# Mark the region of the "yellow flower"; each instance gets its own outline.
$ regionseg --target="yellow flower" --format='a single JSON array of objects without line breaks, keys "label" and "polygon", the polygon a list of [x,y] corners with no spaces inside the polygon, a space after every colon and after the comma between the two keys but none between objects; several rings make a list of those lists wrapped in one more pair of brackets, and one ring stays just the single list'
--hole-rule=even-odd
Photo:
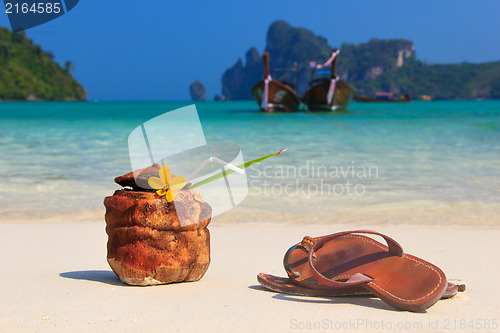
[{"label": "yellow flower", "polygon": [[172,202],[175,198],[179,189],[185,186],[187,182],[183,176],[177,176],[173,178],[170,169],[168,165],[164,165],[159,171],[159,177],[152,177],[148,179],[148,183],[152,188],[157,190],[156,193],[160,196],[165,196],[168,202]]}]

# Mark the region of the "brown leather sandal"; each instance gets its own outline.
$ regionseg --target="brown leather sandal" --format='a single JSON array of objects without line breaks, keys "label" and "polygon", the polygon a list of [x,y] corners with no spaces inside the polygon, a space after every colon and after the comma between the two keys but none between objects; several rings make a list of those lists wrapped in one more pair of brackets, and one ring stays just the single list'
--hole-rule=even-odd
[{"label": "brown leather sandal", "polygon": [[[284,277],[280,277],[264,273],[259,273],[257,277],[259,283],[264,287],[275,292],[298,296],[321,297],[338,297],[361,296],[373,296],[369,291],[354,285],[352,288],[343,288],[339,289],[327,287],[323,289],[312,289],[296,285],[293,280]],[[448,281],[446,290],[441,299],[447,299],[456,296],[458,292],[464,292],[466,288],[464,284],[458,284]]]},{"label": "brown leather sandal", "polygon": [[[412,311],[422,311],[431,306],[442,297],[452,297],[459,291],[463,291],[464,287],[448,283],[444,274],[439,268],[421,259],[404,253],[400,245],[390,237],[373,231],[365,230],[358,230],[338,233],[332,235],[315,238],[305,237],[300,245],[295,245],[287,251],[284,260],[285,268],[289,276],[289,281],[263,274],[259,274],[259,282],[270,289],[277,291],[299,295],[316,296],[347,296],[369,294],[376,295],[384,301],[398,309]],[[378,235],[384,238],[388,247],[366,236],[358,235],[358,233]]]}]

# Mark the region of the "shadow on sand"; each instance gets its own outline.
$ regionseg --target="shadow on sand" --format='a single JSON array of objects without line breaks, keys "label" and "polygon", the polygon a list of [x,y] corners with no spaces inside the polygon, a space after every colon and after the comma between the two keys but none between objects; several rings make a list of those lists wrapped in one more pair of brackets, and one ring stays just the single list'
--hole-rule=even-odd
[{"label": "shadow on sand", "polygon": [[85,271],[78,271],[64,272],[59,274],[61,277],[66,278],[80,280],[86,280],[90,281],[103,283],[118,286],[125,286],[125,284],[120,281],[117,277],[112,271],[104,270],[87,270]]},{"label": "shadow on sand", "polygon": [[323,297],[309,297],[281,294],[270,290],[262,286],[258,285],[253,285],[248,287],[251,289],[264,291],[275,294],[272,298],[285,301],[291,301],[301,303],[330,304],[351,304],[385,310],[398,312],[402,312],[394,308],[387,304],[381,300],[373,296],[362,295],[356,296]]}]

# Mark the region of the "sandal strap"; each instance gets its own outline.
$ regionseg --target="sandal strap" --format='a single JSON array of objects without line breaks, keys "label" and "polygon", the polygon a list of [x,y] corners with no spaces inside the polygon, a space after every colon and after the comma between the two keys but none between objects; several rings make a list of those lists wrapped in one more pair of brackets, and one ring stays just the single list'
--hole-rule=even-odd
[{"label": "sandal strap", "polygon": [[[313,275],[320,283],[330,287],[343,287],[364,284],[374,280],[374,279],[359,272],[346,281],[331,279],[326,277],[315,268],[313,264],[314,253],[327,242],[340,237],[351,234],[369,234],[381,236],[387,242],[388,248],[388,253],[392,255],[401,257],[403,254],[403,250],[400,244],[399,244],[393,239],[383,234],[369,230],[356,230],[350,231],[341,232],[322,237],[313,243],[308,250],[308,263],[312,269]],[[304,243],[310,243],[310,237],[308,237]]]}]

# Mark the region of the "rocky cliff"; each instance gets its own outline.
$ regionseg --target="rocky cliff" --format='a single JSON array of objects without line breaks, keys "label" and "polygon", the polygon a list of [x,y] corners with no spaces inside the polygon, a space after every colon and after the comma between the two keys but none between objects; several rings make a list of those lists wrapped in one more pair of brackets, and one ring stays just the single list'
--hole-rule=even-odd
[{"label": "rocky cliff", "polygon": [[[368,42],[356,45],[347,43],[341,44],[337,74],[354,88],[357,94],[372,96],[378,91],[384,91],[396,93],[408,93],[415,97],[422,95],[430,95],[435,98],[450,99],[500,98],[500,61],[480,64],[443,64],[429,65],[417,60],[413,42],[404,39],[388,40],[373,39]],[[332,48],[324,37],[319,36],[304,28],[291,27],[286,21],[276,21],[268,28],[265,51],[270,52],[270,67],[273,78],[293,84],[301,97],[308,88],[311,73],[308,63],[314,61],[321,63],[328,59]],[[244,63],[241,58],[222,75],[222,94],[228,99],[252,99],[250,91],[253,85],[263,78],[263,67],[259,52],[253,47],[246,54]]]},{"label": "rocky cliff", "polygon": [[241,58],[231,67],[225,71],[222,77],[222,95],[227,99],[240,100],[251,99],[252,97],[250,92],[252,87],[263,77],[263,66],[262,59],[258,51],[254,46],[247,51],[245,58],[245,65]]},{"label": "rocky cliff", "polygon": [[192,100],[197,101],[202,101],[206,100],[206,89],[204,85],[199,81],[194,81],[190,86],[190,95]]}]

